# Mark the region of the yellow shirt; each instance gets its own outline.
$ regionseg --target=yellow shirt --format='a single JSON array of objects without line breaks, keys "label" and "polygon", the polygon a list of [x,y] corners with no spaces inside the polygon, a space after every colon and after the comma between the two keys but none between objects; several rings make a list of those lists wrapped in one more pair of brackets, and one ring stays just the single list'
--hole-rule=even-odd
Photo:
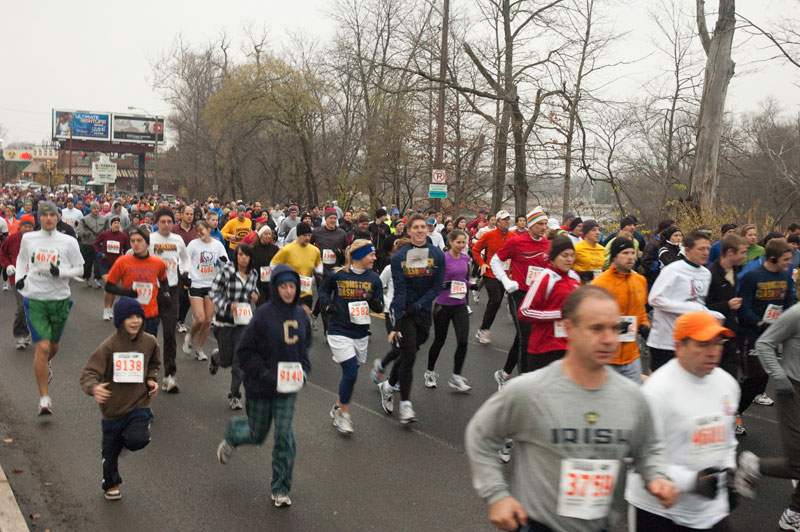
[{"label": "yellow shirt", "polygon": [[[229,220],[221,230],[224,239],[229,241],[229,247],[234,250],[236,246],[252,229],[251,221],[247,218],[240,222],[236,216],[233,219]],[[232,239],[231,236],[238,237]]]},{"label": "yellow shirt", "polygon": [[311,284],[314,269],[322,263],[321,255],[319,250],[316,246],[309,244],[302,246],[295,241],[283,247],[276,253],[271,262],[271,267],[280,264],[285,264],[289,266],[301,276],[301,297],[312,295]]},{"label": "yellow shirt", "polygon": [[[601,244],[592,245],[585,241],[582,241],[574,246],[575,250],[575,259],[573,269],[577,272],[595,272],[595,278],[603,271],[606,249]],[[585,280],[580,284],[588,284]]]}]

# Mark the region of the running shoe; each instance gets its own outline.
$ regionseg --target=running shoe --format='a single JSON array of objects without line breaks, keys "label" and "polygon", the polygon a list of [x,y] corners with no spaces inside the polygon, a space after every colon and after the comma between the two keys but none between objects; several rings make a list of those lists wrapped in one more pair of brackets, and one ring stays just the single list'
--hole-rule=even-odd
[{"label": "running shoe", "polygon": [[491,343],[491,334],[490,330],[485,330],[481,329],[476,332],[475,337],[480,343],[485,345]]},{"label": "running shoe", "polygon": [[337,404],[334,404],[331,409],[329,413],[330,417],[334,420],[334,427],[336,424],[336,419],[339,414],[340,410]]},{"label": "running shoe", "polygon": [[240,398],[229,394],[229,408],[234,411],[238,410],[242,410],[243,406],[243,405]]},{"label": "running shoe", "polygon": [[401,402],[400,407],[400,423],[404,426],[417,421],[416,414],[409,400],[408,402]]},{"label": "running shoe", "polygon": [[38,415],[42,416],[43,415],[53,415],[52,403],[49,397],[41,397],[39,402],[38,411]]},{"label": "running shoe", "polygon": [[476,304],[480,302],[480,292],[477,290],[473,292],[473,298]]},{"label": "running shoe", "polygon": [[342,434],[352,434],[354,430],[351,417],[349,413],[343,413],[337,405],[334,405],[330,412],[333,422],[334,427]]},{"label": "running shoe", "polygon": [[400,392],[400,388],[399,381],[392,387],[393,392],[397,392],[398,393]]},{"label": "running shoe", "polygon": [[756,483],[761,477],[759,469],[759,459],[756,455],[749,451],[743,451],[738,458],[738,467],[734,476],[734,487],[738,492],[742,496],[749,499],[755,499],[754,487]]},{"label": "running shoe", "polygon": [[780,529],[789,531],[800,532],[800,513],[793,511],[787,508],[783,513],[779,521],[779,525]]},{"label": "running shoe", "polygon": [[424,374],[424,385],[429,388],[437,388],[438,379],[439,375],[433,371],[426,370]]},{"label": "running shoe", "polygon": [[384,381],[377,385],[378,392],[381,400],[381,405],[385,413],[389,415],[393,414],[393,391],[391,386],[388,381]]},{"label": "running shoe", "polygon": [[318,316],[316,316],[312,314],[311,319],[311,325],[312,331],[318,331],[319,329],[318,320]]},{"label": "running shoe", "polygon": [[113,317],[113,310],[110,308],[104,308],[103,311],[103,320],[105,321],[109,321],[114,318]]},{"label": "running shoe", "polygon": [[30,346],[32,343],[32,337],[30,333],[24,340],[25,340],[25,344],[26,346]]},{"label": "running shoe", "polygon": [[763,393],[758,395],[754,398],[753,402],[759,405],[766,406],[774,406],[774,401],[765,394]]},{"label": "running shoe", "polygon": [[178,321],[177,324],[177,332],[182,333],[186,333],[188,330],[184,322],[182,321]]},{"label": "running shoe", "polygon": [[227,440],[223,439],[218,446],[217,451],[217,457],[220,463],[223,465],[227,464],[233,453],[235,449],[232,445],[227,442]]},{"label": "running shoe", "polygon": [[502,448],[498,453],[499,458],[502,463],[506,464],[511,461],[511,450],[513,447],[513,440],[506,440]]},{"label": "running shoe", "polygon": [[208,359],[207,355],[201,350],[196,350],[194,353],[194,358],[198,361],[207,361]]},{"label": "running shoe", "polygon": [[272,500],[273,500],[276,507],[288,507],[292,504],[291,500],[287,494],[280,494],[274,493],[270,495]]},{"label": "running shoe", "polygon": [[194,350],[191,339],[191,336],[187,334],[184,339],[182,346],[183,353],[191,357],[194,353]]},{"label": "running shoe", "polygon": [[746,434],[746,430],[742,423],[741,416],[737,416],[736,421],[735,427],[734,431],[737,436]]},{"label": "running shoe", "polygon": [[3,283],[3,291],[8,291],[9,289],[9,284],[7,281]]},{"label": "running shoe", "polygon": [[104,491],[104,498],[107,500],[121,500],[121,493],[118,485],[110,488]]},{"label": "running shoe", "polygon": [[453,374],[450,378],[448,382],[449,387],[457,392],[464,393],[469,392],[472,388],[467,383],[465,378],[460,375]]},{"label": "running shoe", "polygon": [[216,375],[218,371],[219,367],[216,362],[216,358],[218,354],[218,349],[214,349],[212,353],[212,355],[209,362],[209,373],[212,375]]},{"label": "running shoe", "polygon": [[473,310],[472,310],[470,305],[466,305],[467,307],[468,314],[473,314]]},{"label": "running shoe", "polygon": [[498,391],[501,391],[511,378],[511,376],[506,377],[503,372],[503,370],[499,370],[494,373],[494,377],[495,381],[498,385]]},{"label": "running shoe", "polygon": [[26,339],[24,338],[15,338],[15,346],[17,350],[25,349],[26,345],[27,347]]},{"label": "running shoe", "polygon": [[384,375],[384,369],[381,363],[381,359],[376,359],[373,364],[373,368],[370,371],[370,376],[375,384],[379,384]]},{"label": "running shoe", "polygon": [[169,375],[164,378],[162,384],[162,389],[168,393],[179,393],[179,386],[176,379],[173,375]]}]

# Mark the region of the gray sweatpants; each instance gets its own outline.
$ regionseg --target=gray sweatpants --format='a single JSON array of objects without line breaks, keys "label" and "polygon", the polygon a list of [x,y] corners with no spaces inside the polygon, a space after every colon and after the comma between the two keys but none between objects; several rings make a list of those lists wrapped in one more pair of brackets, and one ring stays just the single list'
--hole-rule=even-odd
[{"label": "gray sweatpants", "polygon": [[16,308],[15,317],[13,325],[13,336],[15,339],[26,338],[29,334],[24,307],[24,298],[15,287],[14,289],[14,293],[16,301]]}]

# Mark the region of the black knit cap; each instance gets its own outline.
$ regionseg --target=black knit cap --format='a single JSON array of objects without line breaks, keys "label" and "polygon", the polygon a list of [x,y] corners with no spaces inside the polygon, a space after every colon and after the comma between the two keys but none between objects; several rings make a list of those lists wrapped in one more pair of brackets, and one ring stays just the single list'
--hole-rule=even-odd
[{"label": "black knit cap", "polygon": [[633,241],[629,239],[622,237],[617,236],[612,242],[610,248],[610,260],[612,263],[617,254],[626,249],[635,249]]},{"label": "black knit cap", "polygon": [[311,226],[308,223],[304,222],[300,222],[296,227],[296,234],[298,237],[307,234],[311,234],[312,232]]},{"label": "black knit cap", "polygon": [[571,239],[566,235],[562,234],[554,238],[551,242],[550,250],[549,255],[550,260],[552,261],[560,254],[566,250],[575,250]]},{"label": "black knit cap", "polygon": [[681,230],[676,226],[671,226],[663,232],[664,238],[664,240],[668,241],[675,232],[679,232]]},{"label": "black knit cap", "polygon": [[569,226],[570,230],[570,231],[574,230],[577,226],[578,225],[582,223],[582,219],[580,217],[576,217],[571,221]]},{"label": "black knit cap", "polygon": [[734,223],[727,223],[722,225],[721,231],[722,235],[725,235],[725,233],[731,230],[739,228],[738,227],[738,225]]}]

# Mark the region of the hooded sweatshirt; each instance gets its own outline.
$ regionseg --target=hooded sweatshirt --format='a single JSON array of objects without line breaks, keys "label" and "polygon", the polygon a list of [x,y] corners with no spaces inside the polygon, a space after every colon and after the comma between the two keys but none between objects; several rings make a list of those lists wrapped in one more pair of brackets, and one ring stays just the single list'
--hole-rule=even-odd
[{"label": "hooded sweatshirt", "polygon": [[[156,337],[142,331],[133,340],[122,325],[119,329],[103,341],[87,362],[80,378],[81,387],[87,395],[91,395],[95,386],[102,383],[111,383],[108,388],[111,393],[109,400],[104,404],[99,405],[104,420],[118,419],[137,409],[150,407],[147,382],[157,380],[157,372],[161,365],[160,353]],[[144,354],[143,374],[144,378],[142,383],[114,383],[114,353],[129,353],[131,352]]]},{"label": "hooded sweatshirt", "polygon": [[[622,273],[612,264],[609,268],[595,279],[591,284],[603,287],[614,296],[619,306],[621,315],[635,318],[635,331],[641,325],[650,326],[645,307],[647,303],[647,281],[645,277],[635,272]],[[631,363],[640,356],[635,334],[632,341],[620,342],[615,356],[610,363],[617,365],[623,365]]]},{"label": "hooded sweatshirt", "polygon": [[244,385],[248,398],[259,399],[286,396],[276,391],[278,379],[278,362],[301,362],[304,373],[308,374],[311,368],[308,352],[311,342],[310,322],[306,313],[299,304],[300,292],[300,277],[288,266],[281,264],[275,266],[272,271],[272,279],[285,272],[291,272],[297,288],[294,300],[289,305],[283,302],[274,283],[270,283],[271,296],[268,302],[258,307],[251,322],[245,328],[235,351],[244,375]]}]

